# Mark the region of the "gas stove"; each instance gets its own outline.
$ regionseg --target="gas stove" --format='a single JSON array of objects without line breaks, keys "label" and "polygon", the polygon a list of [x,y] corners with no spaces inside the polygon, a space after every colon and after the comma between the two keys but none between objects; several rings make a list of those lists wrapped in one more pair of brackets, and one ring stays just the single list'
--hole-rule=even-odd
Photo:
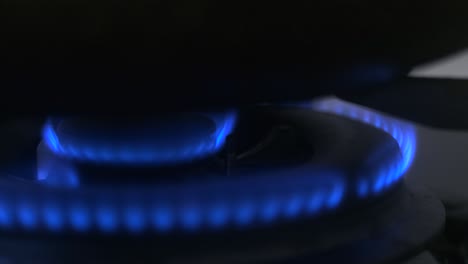
[{"label": "gas stove", "polygon": [[145,117],[112,118],[108,117],[51,117],[39,120],[17,122],[16,131],[7,139],[29,142],[29,146],[7,151],[16,151],[15,162],[5,162],[2,171],[0,210],[3,256],[12,263],[114,262],[151,261],[161,263],[299,263],[313,260],[319,263],[335,263],[346,261],[357,263],[397,263],[422,251],[441,231],[444,221],[444,209],[438,198],[423,188],[405,183],[403,176],[411,164],[416,152],[416,134],[412,125],[334,98],[325,98],[297,104],[265,104],[217,112],[183,112]]},{"label": "gas stove", "polygon": [[468,129],[466,80],[408,76],[412,68],[467,47],[468,2],[459,0],[435,1],[420,0],[406,1],[283,1],[148,1],[7,1],[0,4],[1,35],[0,86],[10,92],[0,98],[0,263],[272,263],[413,263],[435,256],[438,261],[452,261],[452,249],[459,258],[464,239],[457,236],[453,223],[465,223],[463,206],[446,198],[427,184],[405,178],[418,150],[415,124],[458,130]]}]

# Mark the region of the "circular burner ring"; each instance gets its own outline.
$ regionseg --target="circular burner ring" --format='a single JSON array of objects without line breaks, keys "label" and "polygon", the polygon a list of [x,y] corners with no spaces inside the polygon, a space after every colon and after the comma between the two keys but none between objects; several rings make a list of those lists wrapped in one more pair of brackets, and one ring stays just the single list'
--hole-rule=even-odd
[{"label": "circular burner ring", "polygon": [[[97,229],[105,233],[120,233],[150,231],[166,232],[172,230],[191,232],[208,227],[215,230],[223,229],[230,226],[245,227],[292,221],[297,219],[315,217],[329,211],[334,211],[369,196],[378,196],[394,188],[405,168],[406,156],[402,160],[398,148],[394,151],[379,151],[381,144],[377,148],[363,149],[356,144],[357,138],[368,140],[372,133],[386,148],[395,143],[389,136],[364,124],[333,115],[315,113],[305,108],[285,107],[285,117],[292,113],[300,112],[298,120],[308,120],[311,126],[318,120],[327,123],[327,133],[338,133],[344,141],[330,141],[336,147],[326,155],[319,155],[322,159],[319,166],[312,164],[292,170],[276,170],[260,173],[253,173],[251,177],[205,180],[144,188],[140,187],[123,189],[117,188],[93,188],[56,190],[20,186],[16,183],[4,185],[6,191],[1,195],[0,204],[3,214],[0,218],[0,224],[6,230],[41,231],[39,230],[87,232]],[[362,155],[374,154],[382,160],[372,159],[360,167],[353,167],[340,162],[348,161],[352,163],[357,161],[348,158],[357,156],[356,150],[360,150]],[[363,177],[371,187],[364,196],[361,184]],[[349,134],[345,127],[353,127],[353,133]],[[322,160],[328,155],[331,160]],[[318,130],[309,128],[312,133]],[[341,172],[337,165],[343,166]]]},{"label": "circular burner ring", "polygon": [[233,110],[220,113],[198,113],[187,114],[181,113],[145,121],[137,124],[140,128],[132,131],[128,129],[129,124],[124,123],[114,126],[108,126],[98,123],[93,126],[84,128],[79,125],[80,120],[50,118],[43,128],[43,141],[45,146],[57,156],[84,162],[90,162],[99,164],[158,165],[186,163],[212,155],[222,148],[227,137],[235,126],[236,114]]},{"label": "circular burner ring", "polygon": [[381,199],[373,205],[357,210],[351,210],[323,219],[307,220],[273,229],[265,229],[207,234],[203,236],[148,236],[139,238],[124,236],[82,236],[78,237],[46,235],[33,237],[14,234],[13,236],[4,235],[0,242],[5,253],[1,256],[18,264],[30,263],[33,258],[35,263],[77,263],[92,260],[102,262],[134,263],[136,255],[141,260],[152,262],[199,264],[204,263],[298,263],[319,263],[336,264],[345,262],[368,264],[398,263],[421,252],[430,241],[442,230],[445,218],[443,204],[428,191],[411,185],[402,184],[401,188]]}]

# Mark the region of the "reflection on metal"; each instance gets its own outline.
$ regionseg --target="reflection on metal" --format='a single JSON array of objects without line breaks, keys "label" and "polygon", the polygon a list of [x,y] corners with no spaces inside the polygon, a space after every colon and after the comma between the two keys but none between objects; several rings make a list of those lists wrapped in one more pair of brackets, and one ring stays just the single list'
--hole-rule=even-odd
[{"label": "reflection on metal", "polygon": [[394,119],[389,118],[359,106],[336,99],[331,98],[318,100],[310,104],[312,109],[318,111],[336,114],[342,116],[368,124],[380,129],[391,135],[398,143],[402,155],[402,159],[398,159],[390,162],[374,175],[363,175],[357,182],[356,187],[356,193],[361,197],[365,197],[376,194],[389,187],[401,179],[412,163],[416,150],[416,138],[415,129],[410,125]]}]

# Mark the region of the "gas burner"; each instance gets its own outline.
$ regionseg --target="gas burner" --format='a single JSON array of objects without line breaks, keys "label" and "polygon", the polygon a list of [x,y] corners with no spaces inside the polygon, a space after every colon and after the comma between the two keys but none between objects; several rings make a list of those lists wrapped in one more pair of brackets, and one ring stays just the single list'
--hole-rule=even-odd
[{"label": "gas burner", "polygon": [[[322,248],[313,242],[312,256],[326,252],[324,262],[336,259],[328,254],[341,245],[344,237],[337,231],[341,217],[352,219],[355,213],[384,219],[379,204],[390,204],[407,196],[402,177],[411,164],[416,148],[414,130],[409,125],[355,108],[350,104],[341,104],[335,101],[323,100],[301,105],[263,105],[219,113],[180,113],[141,119],[80,119],[76,118],[48,119],[43,128],[43,137],[37,151],[37,179],[30,181],[31,176],[4,177],[0,185],[0,228],[5,234],[32,239],[44,236],[67,237],[66,241],[87,240],[100,236],[111,239],[137,238],[143,241],[154,240],[185,244],[206,238],[211,248],[236,252],[222,241],[229,237],[240,241],[261,234],[258,240],[266,234],[290,234],[286,240],[294,244],[321,239],[328,233],[333,246]],[[440,224],[436,216],[430,227],[418,236],[422,242],[430,238]],[[437,201],[432,201],[434,211],[423,209],[422,215],[439,215]],[[392,218],[399,214],[411,215],[410,209],[393,209]],[[300,235],[305,230],[316,233],[314,238],[305,238]],[[210,253],[203,251],[193,259],[209,257]],[[383,220],[382,225],[398,225],[397,222]],[[352,226],[358,229],[363,228],[357,219]],[[405,250],[401,248],[395,254],[400,255]],[[177,259],[176,255],[164,258]]]},{"label": "gas burner", "polygon": [[[219,152],[227,136],[234,128],[235,114],[180,115],[158,119],[169,123],[156,123],[145,120],[131,123],[141,126],[138,132],[128,128],[128,123],[119,124],[78,120],[48,121],[44,127],[43,143],[39,146],[37,184],[47,185],[56,188],[43,190],[38,186],[30,187],[26,193],[23,186],[9,186],[2,199],[3,217],[2,225],[6,228],[19,227],[26,230],[49,229],[53,231],[66,230],[83,231],[98,230],[112,232],[153,231],[215,229],[237,226],[259,225],[291,219],[316,217],[324,212],[337,210],[357,197],[362,198],[381,195],[396,186],[404,172],[409,166],[414,154],[414,135],[411,128],[375,115],[360,113],[348,105],[338,107],[329,101],[300,107],[288,106],[280,107],[264,106],[251,113],[260,118],[272,120],[271,129],[279,125],[286,126],[293,130],[300,130],[304,136],[301,148],[309,149],[305,161],[298,164],[281,166],[272,170],[243,164],[246,159],[223,160],[222,170],[192,171],[190,166],[183,167],[188,178],[181,182],[175,182],[170,180],[174,168],[166,168],[167,164],[175,161],[196,162],[194,158]],[[136,179],[131,186],[118,186],[106,170],[122,172],[131,163],[131,170],[122,176]],[[317,109],[364,121],[391,134],[399,145],[394,144],[385,134],[356,122],[335,116],[315,112],[310,109]],[[140,185],[138,173],[160,176],[162,165],[167,181]],[[317,132],[325,128],[335,137],[328,142],[317,143]],[[249,162],[253,164],[267,152],[260,149]],[[92,178],[107,177],[107,184],[95,185]],[[350,155],[358,156],[363,160],[343,163]],[[346,138],[358,128],[366,132]],[[370,146],[366,148],[356,146],[366,141]],[[351,127],[352,131],[342,132],[343,126]],[[264,146],[267,148],[279,143],[272,141]],[[63,188],[68,189],[66,197],[62,197]],[[134,167],[143,164],[144,172]],[[92,179],[86,183],[80,182],[82,178]],[[199,173],[208,173],[209,177],[202,177]],[[94,171],[89,169],[89,163],[93,163]],[[225,169],[226,161],[232,166]],[[176,128],[175,133],[166,129]],[[287,140],[277,136],[276,140]],[[165,156],[159,153],[173,153]]]},{"label": "gas burner", "polygon": [[90,161],[100,163],[136,164],[179,163],[203,157],[217,152],[224,144],[226,136],[230,134],[235,123],[235,113],[230,111],[225,113],[199,114],[181,114],[163,117],[135,121],[136,117],[124,122],[122,117],[119,121],[106,119],[98,120],[91,120],[67,119],[63,120],[51,119],[45,125],[43,131],[43,142],[54,155],[85,161]]},{"label": "gas burner", "polygon": [[[0,5],[1,34],[0,86],[8,91],[0,105],[4,114],[0,124],[0,205],[0,262],[19,264],[41,263],[134,263],[136,259],[151,263],[324,263],[395,264],[428,250],[427,244],[443,229],[445,214],[444,205],[426,189],[405,179],[416,152],[416,135],[411,125],[357,108],[351,104],[319,98],[329,95],[423,125],[461,130],[468,128],[467,81],[408,77],[412,69],[467,47],[466,20],[468,16],[468,0],[432,1],[310,1],[119,1],[10,1]],[[21,124],[20,117],[38,119],[28,124]],[[450,220],[455,212],[445,205]]]}]

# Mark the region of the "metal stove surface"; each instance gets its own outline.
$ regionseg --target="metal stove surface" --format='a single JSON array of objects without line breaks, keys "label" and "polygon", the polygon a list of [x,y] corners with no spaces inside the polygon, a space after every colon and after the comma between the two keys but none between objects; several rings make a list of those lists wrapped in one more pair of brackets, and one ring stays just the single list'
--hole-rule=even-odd
[{"label": "metal stove surface", "polygon": [[[221,201],[225,203],[207,207],[191,203],[181,202],[182,206],[146,206],[152,204],[127,203],[140,200],[113,199],[114,195],[107,196],[113,189],[107,189],[105,195],[87,196],[78,191],[81,179],[71,177],[52,162],[65,158],[97,163],[111,164],[114,157],[133,163],[139,156],[127,148],[123,155],[110,155],[108,149],[95,151],[89,147],[79,151],[59,137],[51,122],[47,122],[43,133],[44,144],[39,150],[39,156],[44,155],[46,162],[40,160],[36,179],[52,188],[46,192],[37,192],[30,185],[17,189],[16,183],[3,193],[1,221],[4,231],[12,230],[3,242],[4,252],[15,256],[17,263],[28,263],[33,255],[49,263],[81,259],[77,251],[83,253],[82,257],[89,258],[94,250],[100,251],[100,260],[129,261],[136,255],[153,260],[176,261],[184,263],[209,263],[206,261],[230,263],[293,261],[299,263],[313,259],[321,263],[337,263],[347,259],[357,263],[382,263],[398,261],[405,257],[409,257],[421,250],[441,227],[444,215],[439,202],[427,192],[404,187],[401,177],[409,167],[414,157],[416,146],[414,131],[410,125],[334,100],[324,100],[291,108],[308,109],[322,112],[317,120],[343,120],[344,124],[351,124],[360,130],[369,124],[389,134],[382,137],[394,138],[395,146],[401,156],[382,166],[371,165],[369,172],[355,174],[353,183],[344,184],[346,177],[327,172],[323,168],[303,177],[294,176],[287,181],[267,175],[259,178],[258,188],[247,187],[241,179],[211,184],[218,195],[213,201]],[[235,222],[238,228],[262,218],[271,224],[276,219],[288,220],[284,228],[264,228],[254,232],[242,230],[229,231],[227,235],[220,235],[219,230]],[[217,147],[224,143],[226,131],[232,129],[232,115],[225,115],[218,124],[212,146]],[[190,159],[196,155],[210,154],[197,144],[197,152],[181,149],[172,156]],[[361,208],[351,207],[340,213],[342,204],[347,204],[346,199],[354,196],[356,201],[376,200]],[[172,225],[189,234],[189,239],[173,240],[169,232]],[[269,199],[259,199],[256,194],[259,189],[268,190],[267,186],[276,186]],[[216,232],[206,236],[193,236],[199,226],[208,226]],[[219,199],[219,194],[232,193],[232,189],[241,191],[241,199]],[[195,248],[204,253],[185,258],[174,253],[175,248],[193,254]],[[391,148],[377,153],[370,164],[379,164],[375,158],[392,153]],[[147,237],[139,242],[139,234],[164,234],[155,240]],[[165,251],[147,254],[148,245]],[[194,191],[193,186],[188,193],[211,192],[209,187]],[[141,156],[150,158],[142,161],[151,161],[160,156],[151,154]],[[29,257],[21,258],[21,249],[30,252]],[[117,254],[116,249],[126,248],[128,254]],[[159,196],[158,200],[165,200],[175,193],[167,192],[169,196]],[[63,188],[65,196],[58,194],[54,188]],[[319,211],[330,211],[331,215],[322,217]],[[420,217],[431,220],[420,226]],[[309,185],[307,195],[301,194],[303,189]],[[373,247],[374,254],[363,253]],[[306,181],[311,176],[321,181]],[[231,240],[229,247],[218,246],[226,243]],[[63,234],[72,231],[73,238]],[[346,143],[353,149],[353,140]],[[107,198],[103,200],[92,200],[97,197]],[[190,200],[197,196],[184,196]],[[76,203],[76,198],[81,199],[82,203]],[[311,207],[313,214],[306,214]],[[249,178],[249,184],[257,184]],[[260,183],[268,178],[268,184]],[[62,253],[58,254],[57,245]]]}]

